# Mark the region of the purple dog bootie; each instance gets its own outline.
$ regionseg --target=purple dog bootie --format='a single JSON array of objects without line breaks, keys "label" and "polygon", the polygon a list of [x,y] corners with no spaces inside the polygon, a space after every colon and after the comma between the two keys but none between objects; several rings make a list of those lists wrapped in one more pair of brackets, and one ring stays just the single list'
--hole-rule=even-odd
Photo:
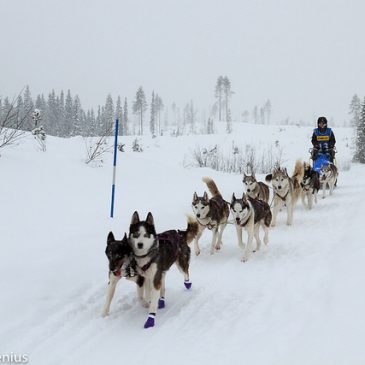
[{"label": "purple dog bootie", "polygon": [[188,288],[188,290],[191,289],[192,283],[191,284],[190,280],[184,280],[184,284],[187,290]]},{"label": "purple dog bootie", "polygon": [[148,317],[144,325],[145,330],[146,329],[152,327],[154,327],[155,323],[155,313],[149,313]]},{"label": "purple dog bootie", "polygon": [[160,297],[158,303],[158,309],[162,309],[165,308],[165,299],[164,297]]}]

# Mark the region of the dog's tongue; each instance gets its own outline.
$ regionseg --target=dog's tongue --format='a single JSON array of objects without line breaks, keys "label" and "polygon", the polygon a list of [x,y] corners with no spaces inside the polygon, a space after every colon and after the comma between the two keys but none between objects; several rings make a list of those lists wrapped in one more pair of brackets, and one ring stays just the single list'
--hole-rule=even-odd
[{"label": "dog's tongue", "polygon": [[117,271],[113,271],[113,274],[118,277],[119,276],[121,276],[121,270],[115,270]]}]

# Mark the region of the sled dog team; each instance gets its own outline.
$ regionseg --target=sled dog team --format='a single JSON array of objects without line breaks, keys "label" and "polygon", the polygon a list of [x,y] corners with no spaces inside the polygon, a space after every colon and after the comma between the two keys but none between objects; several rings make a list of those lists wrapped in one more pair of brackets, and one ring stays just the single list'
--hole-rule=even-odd
[{"label": "sled dog team", "polygon": [[[269,228],[276,225],[277,216],[280,210],[285,207],[287,212],[287,225],[292,225],[294,208],[300,196],[305,207],[311,209],[317,200],[317,192],[322,186],[324,199],[327,185],[331,196],[337,179],[338,173],[336,166],[332,164],[322,167],[320,177],[309,164],[296,160],[293,176],[289,176],[286,168],[277,167],[264,179],[267,183],[271,182],[273,193],[272,204],[272,214],[269,204],[269,186],[262,182],[257,181],[254,173],[248,175],[244,174],[243,181],[247,192],[238,197],[233,194],[230,203],[224,200],[215,182],[210,178],[204,176],[203,181],[207,186],[211,196],[204,192],[203,197],[193,193],[192,208],[195,216],[187,216],[187,226],[185,230],[177,230],[173,229],[160,233],[156,233],[154,218],[149,212],[145,220],[141,220],[137,211],[133,214],[129,229],[129,235],[125,234],[122,240],[116,240],[111,231],[107,238],[106,255],[109,261],[109,281],[106,301],[102,315],[109,315],[110,307],[117,283],[123,277],[136,283],[137,287],[138,298],[141,304],[148,309],[148,317],[143,327],[149,328],[154,326],[157,309],[165,308],[165,275],[174,263],[184,276],[184,284],[186,289],[190,289],[192,285],[189,274],[190,250],[189,244],[194,240],[194,248],[196,256],[200,254],[199,239],[206,228],[212,231],[212,239],[210,249],[211,255],[222,247],[222,236],[231,212],[237,233],[238,244],[243,250],[242,262],[247,261],[251,253],[260,249],[261,243],[259,232],[261,226],[264,231],[264,242],[266,246],[269,241]],[[245,228],[248,236],[246,247],[242,240],[242,232]],[[253,237],[256,242],[256,248],[253,247]]]}]

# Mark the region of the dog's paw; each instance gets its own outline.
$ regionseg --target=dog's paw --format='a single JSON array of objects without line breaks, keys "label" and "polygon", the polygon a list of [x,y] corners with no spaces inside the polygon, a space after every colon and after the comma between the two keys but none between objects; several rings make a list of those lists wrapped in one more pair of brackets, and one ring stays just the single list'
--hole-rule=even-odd
[{"label": "dog's paw", "polygon": [[221,249],[221,245],[220,244],[216,244],[218,245],[215,245],[215,250],[217,250],[217,251]]},{"label": "dog's paw", "polygon": [[185,288],[189,290],[190,288],[191,290],[192,284],[190,281],[191,280],[185,280],[184,283]]},{"label": "dog's paw", "polygon": [[165,308],[165,299],[166,298],[163,297],[159,298],[158,305],[158,309],[162,309]]},{"label": "dog's paw", "polygon": [[195,255],[198,256],[200,255],[200,250],[195,250]]},{"label": "dog's paw", "polygon": [[273,227],[273,229],[276,225],[276,223],[271,223],[271,227]]},{"label": "dog's paw", "polygon": [[249,253],[246,249],[246,251],[243,255],[241,259],[241,262],[247,262],[249,258],[250,254],[250,251]]},{"label": "dog's paw", "polygon": [[290,222],[286,222],[286,225],[291,226],[293,224]]},{"label": "dog's paw", "polygon": [[144,299],[140,299],[140,303],[142,307],[147,308],[149,307],[149,303],[145,300]]},{"label": "dog's paw", "polygon": [[103,311],[101,316],[103,317],[101,318],[104,318],[108,316],[109,316],[109,311],[105,310]]},{"label": "dog's paw", "polygon": [[150,313],[144,325],[145,330],[146,329],[149,328],[154,327],[155,323],[155,315]]}]

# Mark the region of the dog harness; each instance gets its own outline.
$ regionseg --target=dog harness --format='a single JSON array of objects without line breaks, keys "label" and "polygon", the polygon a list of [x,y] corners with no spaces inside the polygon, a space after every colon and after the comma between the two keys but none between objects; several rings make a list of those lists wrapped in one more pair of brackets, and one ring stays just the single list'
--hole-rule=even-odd
[{"label": "dog harness", "polygon": [[[209,215],[210,211],[207,216],[211,219],[210,220],[208,224],[203,224],[198,217],[196,217],[199,224],[209,229],[210,230],[218,226],[219,226],[219,218],[218,214],[213,215]],[[230,203],[226,201],[220,196],[216,197],[214,197],[210,199],[210,204],[214,205],[216,209],[217,213],[223,211],[225,203],[226,204],[230,205]],[[215,224],[211,222],[213,222],[218,222]]]},{"label": "dog harness", "polygon": [[178,256],[177,255],[180,245],[184,243],[184,239],[182,235],[178,231],[174,230],[170,230],[159,234],[158,233],[155,242],[147,254],[140,256],[135,255],[137,258],[141,258],[149,256],[153,252],[150,260],[144,265],[142,267],[138,266],[145,273],[150,267],[152,263],[154,263],[158,255],[158,249],[159,245],[169,245],[172,250],[174,256]]}]

